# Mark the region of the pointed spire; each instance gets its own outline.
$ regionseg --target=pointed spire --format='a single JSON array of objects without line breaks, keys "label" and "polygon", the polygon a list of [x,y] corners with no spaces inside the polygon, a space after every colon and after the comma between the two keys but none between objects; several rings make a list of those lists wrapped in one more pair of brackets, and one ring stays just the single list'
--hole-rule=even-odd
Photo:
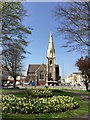
[{"label": "pointed spire", "polygon": [[55,57],[55,53],[53,41],[53,37],[52,32],[50,32],[50,36],[48,48],[47,53],[47,57]]},{"label": "pointed spire", "polygon": [[50,33],[50,37],[49,42],[51,46],[52,44],[51,48],[53,45],[53,36],[51,31]]},{"label": "pointed spire", "polygon": [[52,32],[50,32],[50,39],[52,42],[53,37]]}]

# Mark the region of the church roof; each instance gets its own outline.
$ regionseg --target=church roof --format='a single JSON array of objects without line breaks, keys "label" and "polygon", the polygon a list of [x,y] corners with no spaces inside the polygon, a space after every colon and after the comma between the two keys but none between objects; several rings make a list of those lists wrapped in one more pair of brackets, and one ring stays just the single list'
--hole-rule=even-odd
[{"label": "church roof", "polygon": [[[29,64],[28,71],[29,72],[35,73],[34,72],[43,64]],[[43,65],[46,67],[46,65],[44,63]]]},{"label": "church roof", "polygon": [[[46,64],[29,64],[27,73],[35,73],[40,66],[43,65],[46,69]],[[59,65],[57,65],[55,66],[59,68]]]}]

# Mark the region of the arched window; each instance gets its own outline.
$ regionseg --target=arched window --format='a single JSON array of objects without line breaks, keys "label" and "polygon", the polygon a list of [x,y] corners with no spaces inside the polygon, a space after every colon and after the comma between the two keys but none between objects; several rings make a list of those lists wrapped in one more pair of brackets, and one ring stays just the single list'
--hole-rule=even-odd
[{"label": "arched window", "polygon": [[40,73],[40,79],[44,79],[44,72],[42,70]]},{"label": "arched window", "polygon": [[52,73],[50,73],[50,78],[52,78]]},{"label": "arched window", "polygon": [[52,65],[52,60],[50,60],[50,65]]},{"label": "arched window", "polygon": [[52,50],[50,50],[50,55],[52,52]]}]

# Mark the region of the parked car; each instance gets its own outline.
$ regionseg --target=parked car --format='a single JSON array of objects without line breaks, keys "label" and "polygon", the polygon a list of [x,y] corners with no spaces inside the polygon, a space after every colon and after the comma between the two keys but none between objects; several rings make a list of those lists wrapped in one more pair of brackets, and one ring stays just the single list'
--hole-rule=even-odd
[{"label": "parked car", "polygon": [[26,82],[28,83],[24,83],[24,85],[30,85],[30,82]]}]

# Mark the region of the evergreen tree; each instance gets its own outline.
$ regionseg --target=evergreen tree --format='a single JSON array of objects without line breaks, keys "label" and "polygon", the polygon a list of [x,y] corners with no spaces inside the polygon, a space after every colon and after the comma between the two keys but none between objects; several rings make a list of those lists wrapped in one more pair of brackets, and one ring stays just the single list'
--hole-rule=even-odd
[{"label": "evergreen tree", "polygon": [[26,28],[22,23],[23,18],[26,14],[26,12],[23,7],[21,3],[19,2],[3,2],[2,5],[2,41],[3,51],[2,51],[4,55],[4,52],[8,52],[8,48],[11,46],[15,47],[22,50],[24,52],[25,52],[24,47],[25,46],[29,45],[28,44],[28,41],[27,43],[25,36],[26,38],[26,34],[31,34],[30,28]]}]

